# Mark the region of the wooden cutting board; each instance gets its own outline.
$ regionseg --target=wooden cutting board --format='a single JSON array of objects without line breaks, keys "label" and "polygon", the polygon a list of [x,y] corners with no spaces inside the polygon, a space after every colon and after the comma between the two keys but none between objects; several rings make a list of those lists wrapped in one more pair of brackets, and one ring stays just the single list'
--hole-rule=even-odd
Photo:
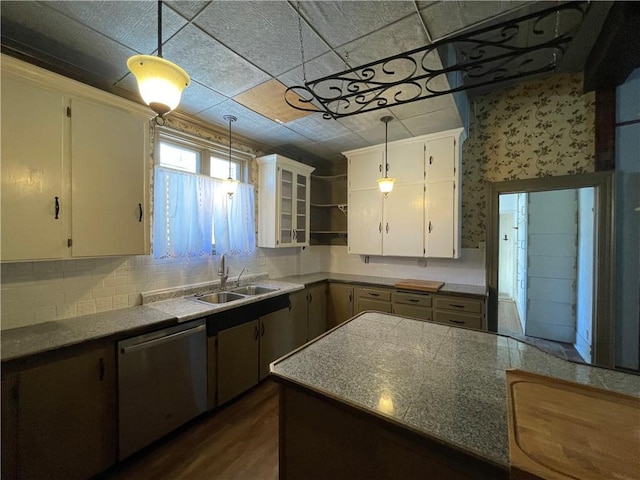
[{"label": "wooden cutting board", "polygon": [[437,292],[444,284],[444,282],[428,280],[412,279],[407,279],[399,281],[394,286],[399,289],[409,290],[413,290],[427,292]]},{"label": "wooden cutting board", "polygon": [[622,394],[519,370],[507,370],[507,381],[510,460],[513,478],[574,479],[629,479],[638,480],[640,473],[640,397]]}]

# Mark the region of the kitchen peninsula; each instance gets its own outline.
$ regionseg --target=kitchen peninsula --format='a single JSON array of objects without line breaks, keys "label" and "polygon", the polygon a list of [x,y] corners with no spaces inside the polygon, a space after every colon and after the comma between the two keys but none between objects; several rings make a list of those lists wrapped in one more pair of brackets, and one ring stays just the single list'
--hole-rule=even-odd
[{"label": "kitchen peninsula", "polygon": [[515,340],[497,335],[424,322],[387,314],[365,312],[271,365],[271,373],[281,383],[280,452],[280,478],[509,478],[509,452],[505,369],[518,368],[626,394],[640,395],[640,377],[561,360]]}]

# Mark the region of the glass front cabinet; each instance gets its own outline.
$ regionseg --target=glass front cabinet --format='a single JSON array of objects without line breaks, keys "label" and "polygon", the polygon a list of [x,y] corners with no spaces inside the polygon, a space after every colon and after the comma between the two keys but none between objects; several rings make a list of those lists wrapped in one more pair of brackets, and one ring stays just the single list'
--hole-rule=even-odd
[{"label": "glass front cabinet", "polygon": [[265,248],[296,247],[309,245],[310,196],[310,175],[314,168],[279,155],[273,154],[256,159],[259,166],[258,247]]}]

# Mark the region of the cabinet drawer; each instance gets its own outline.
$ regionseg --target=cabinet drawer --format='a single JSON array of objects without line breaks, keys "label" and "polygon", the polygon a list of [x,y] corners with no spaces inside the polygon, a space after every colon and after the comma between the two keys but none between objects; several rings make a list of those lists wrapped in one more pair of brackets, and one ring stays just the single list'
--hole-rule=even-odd
[{"label": "cabinet drawer", "polygon": [[469,313],[483,313],[483,301],[481,300],[466,299],[455,297],[436,297],[434,300],[434,306],[438,309],[443,309],[452,310]]},{"label": "cabinet drawer", "polygon": [[391,302],[374,299],[359,297],[357,301],[355,314],[359,313],[363,311],[375,311],[385,313],[392,313],[392,307]]},{"label": "cabinet drawer", "polygon": [[391,301],[391,291],[389,290],[372,288],[362,287],[358,287],[356,290],[356,295],[360,298],[368,298],[375,299],[383,301]]},{"label": "cabinet drawer", "polygon": [[428,307],[432,307],[432,297],[427,294],[415,294],[399,292],[395,292],[392,294],[393,302],[395,303]]},{"label": "cabinet drawer", "polygon": [[432,309],[428,307],[413,305],[401,304],[393,303],[393,312],[394,314],[412,318],[420,320],[428,321],[432,321]]},{"label": "cabinet drawer", "polygon": [[435,310],[433,318],[434,322],[446,324],[453,326],[463,327],[481,330],[482,328],[482,316],[441,310]]}]

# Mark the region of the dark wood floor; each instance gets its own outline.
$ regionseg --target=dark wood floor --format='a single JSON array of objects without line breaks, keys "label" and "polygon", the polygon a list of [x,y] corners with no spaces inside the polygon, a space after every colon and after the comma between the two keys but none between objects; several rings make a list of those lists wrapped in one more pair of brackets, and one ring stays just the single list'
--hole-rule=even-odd
[{"label": "dark wood floor", "polygon": [[237,400],[215,412],[204,416],[127,460],[115,469],[104,474],[101,478],[108,479],[155,480],[198,479],[278,480],[278,385],[271,381],[266,381],[245,394]]},{"label": "dark wood floor", "polygon": [[499,300],[498,305],[498,333],[509,336],[521,341],[535,346],[549,353],[566,360],[583,363],[584,361],[572,344],[552,341],[524,335],[521,326],[518,313],[514,301],[507,301]]}]

